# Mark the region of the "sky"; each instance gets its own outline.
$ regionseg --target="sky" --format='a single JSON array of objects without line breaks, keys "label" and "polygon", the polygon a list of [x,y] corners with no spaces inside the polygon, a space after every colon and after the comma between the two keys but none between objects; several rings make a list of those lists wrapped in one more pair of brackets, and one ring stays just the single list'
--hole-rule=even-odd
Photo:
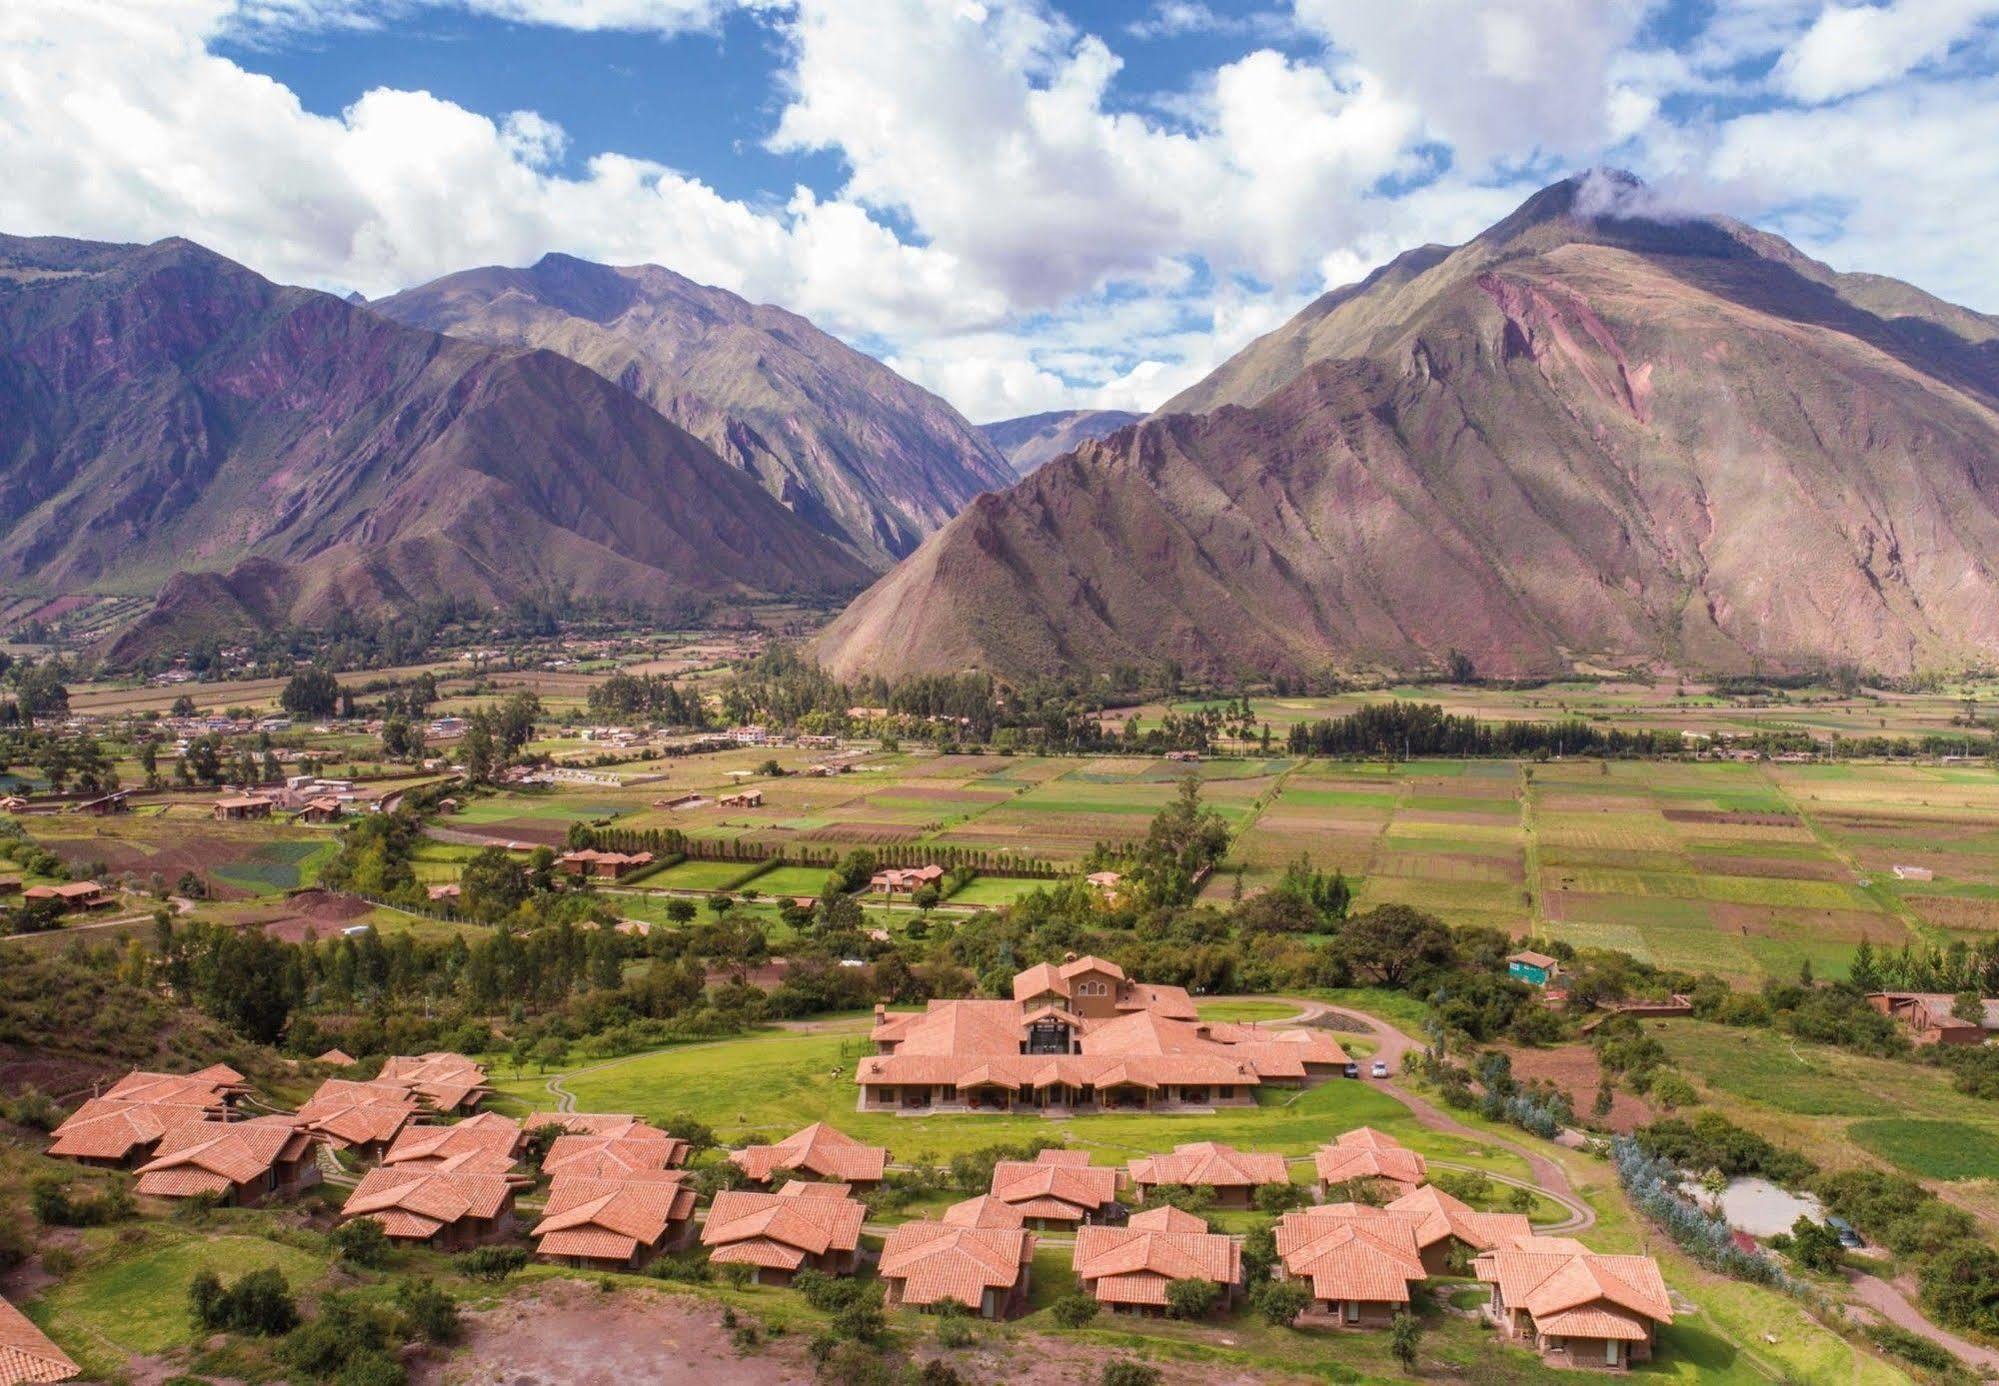
[{"label": "sky", "polygon": [[651,262],[807,316],[984,421],[1071,406],[1151,409],[1311,300],[1414,244],[1463,241],[1550,181],[1597,164],[1634,170],[1675,208],[1733,214],[1780,232],[1836,268],[1887,273],[1988,312],[1999,302],[1999,0],[604,0],[9,0],[0,7],[0,232],[133,241],[185,235],[278,280],[376,297],[474,264],[527,264],[553,250],[613,263]]}]

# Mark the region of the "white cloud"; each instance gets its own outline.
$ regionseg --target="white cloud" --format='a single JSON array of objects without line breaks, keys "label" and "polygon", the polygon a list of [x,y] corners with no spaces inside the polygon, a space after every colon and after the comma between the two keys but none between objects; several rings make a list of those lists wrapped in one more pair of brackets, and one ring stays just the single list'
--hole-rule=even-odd
[{"label": "white cloud", "polygon": [[588,31],[620,31],[674,34],[710,28],[731,8],[762,0],[237,0],[227,21],[239,34],[292,33],[301,28],[375,28],[428,11],[451,11],[520,23]]},{"label": "white cloud", "polygon": [[1380,82],[1388,97],[1414,104],[1431,134],[1453,146],[1460,159],[1481,166],[1498,160],[1517,165],[1537,154],[1571,158],[1599,149],[1620,120],[1629,122],[1631,107],[1613,111],[1612,67],[1635,35],[1651,0],[1322,0],[1295,0],[1297,17]]},{"label": "white cloud", "polygon": [[1996,0],[1897,0],[1889,4],[1828,5],[1804,34],[1785,50],[1772,73],[1777,85],[1789,96],[1804,103],[1822,103],[1881,86],[1943,56],[1999,14]]}]

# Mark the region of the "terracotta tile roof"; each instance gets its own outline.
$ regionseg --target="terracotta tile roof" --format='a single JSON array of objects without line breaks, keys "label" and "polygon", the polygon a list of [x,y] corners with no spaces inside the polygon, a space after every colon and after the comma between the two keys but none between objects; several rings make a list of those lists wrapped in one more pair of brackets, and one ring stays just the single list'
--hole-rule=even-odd
[{"label": "terracotta tile roof", "polygon": [[866,1146],[825,1123],[816,1123],[773,1145],[753,1145],[729,1156],[753,1180],[766,1183],[773,1174],[785,1171],[809,1173],[829,1179],[877,1183],[883,1176],[888,1152],[882,1147]]},{"label": "terracotta tile roof", "polygon": [[126,1075],[104,1092],[102,1096],[122,1101],[221,1108],[228,1097],[245,1089],[244,1077],[225,1065],[216,1065],[192,1074],[165,1074],[136,1070]]},{"label": "terracotta tile roof", "polygon": [[932,1222],[907,1222],[892,1228],[885,1240],[877,1272],[882,1278],[903,1280],[902,1302],[913,1305],[932,1305],[951,1299],[976,1310],[988,1289],[1011,1291],[1019,1282],[1024,1266],[1033,1259],[1034,1238],[1018,1229],[972,1227]]},{"label": "terracotta tile roof", "polygon": [[1283,1156],[1272,1153],[1244,1152],[1216,1142],[1201,1142],[1177,1146],[1171,1154],[1145,1157],[1130,1162],[1131,1182],[1149,1185],[1176,1184],[1224,1188],[1288,1183],[1288,1171]]},{"label": "terracotta tile roof", "polygon": [[345,1204],[342,1217],[376,1216],[391,1236],[422,1239],[465,1218],[494,1219],[508,1206],[513,1187],[505,1177],[438,1170],[376,1168],[366,1173]]},{"label": "terracotta tile roof", "polygon": [[391,1141],[420,1112],[417,1102],[405,1091],[391,1084],[328,1078],[296,1114],[304,1124],[345,1146]]},{"label": "terracotta tile roof", "polygon": [[121,1161],[130,1157],[136,1150],[158,1141],[173,1127],[203,1121],[212,1109],[201,1105],[176,1105],[126,1101],[110,1098],[92,1098],[55,1128],[49,1154],[61,1157]]},{"label": "terracotta tile roof", "polygon": [[684,1171],[653,1171],[610,1179],[570,1174],[557,1174],[550,1186],[543,1216],[531,1234],[539,1239],[537,1250],[542,1255],[626,1259],[640,1246],[658,1247],[674,1224],[684,1224],[693,1214],[697,1196]]},{"label": "terracotta tile roof", "polygon": [[489,1091],[486,1072],[481,1066],[464,1056],[448,1052],[433,1052],[419,1056],[394,1056],[384,1062],[377,1081],[401,1086],[420,1098],[442,1108],[456,1107]]},{"label": "terracotta tile roof", "polygon": [[1402,1143],[1370,1126],[1362,1126],[1347,1130],[1336,1137],[1333,1144],[1344,1147],[1357,1147],[1381,1150],[1386,1149],[1406,1149]]},{"label": "terracotta tile roof", "polygon": [[523,1129],[528,1132],[552,1126],[567,1134],[619,1138],[674,1139],[663,1132],[631,1114],[534,1112],[522,1120]]},{"label": "terracotta tile roof", "polygon": [[1570,1239],[1529,1237],[1480,1253],[1473,1265],[1478,1279],[1497,1284],[1504,1304],[1527,1311],[1546,1332],[1546,1321],[1585,1310],[1664,1323],[1672,1323],[1671,1302],[1654,1259],[1635,1255],[1602,1255],[1588,1251]]},{"label": "terracotta tile roof", "polygon": [[[1116,1200],[1118,1175],[1115,1168],[1066,1163],[1000,1161],[994,1166],[990,1189],[993,1197],[1016,1206],[1028,1217],[1077,1220]],[[1087,1159],[1087,1152],[1075,1152]]]},{"label": "terracotta tile roof", "polygon": [[1024,1002],[1033,997],[1046,994],[1068,995],[1068,987],[1056,966],[1048,963],[1038,963],[1015,975],[1012,982],[1012,992],[1016,1002]]},{"label": "terracotta tile roof", "polygon": [[1426,1277],[1415,1236],[1416,1216],[1349,1204],[1294,1211],[1281,1219],[1277,1233],[1279,1252],[1288,1274],[1311,1280],[1314,1298],[1330,1301],[1409,1302],[1409,1285]]},{"label": "terracotta tile roof", "polygon": [[1209,1224],[1199,1216],[1168,1205],[1132,1214],[1125,1224],[1131,1230],[1203,1233],[1209,1232]]},{"label": "terracotta tile roof", "polygon": [[1433,1185],[1424,1185],[1386,1204],[1388,1211],[1420,1214],[1423,1220],[1417,1224],[1418,1246],[1427,1247],[1452,1236],[1476,1250],[1486,1250],[1532,1235],[1531,1223],[1525,1215],[1512,1213],[1481,1213]]},{"label": "terracotta tile roof", "polygon": [[1241,1276],[1240,1249],[1231,1238],[1220,1234],[1086,1226],[1078,1228],[1072,1262],[1076,1274],[1102,1303],[1153,1305],[1166,1303],[1166,1285],[1175,1280],[1203,1279],[1224,1285],[1239,1283]]},{"label": "terracotta tile roof", "polygon": [[357,1062],[354,1057],[336,1047],[327,1050],[316,1057],[315,1062],[336,1066],[352,1066]]},{"label": "terracotta tile roof", "polygon": [[1024,1224],[1024,1217],[1020,1210],[989,1195],[981,1195],[952,1205],[943,1213],[942,1222],[955,1226],[998,1228],[1021,1228]]},{"label": "terracotta tile roof", "polygon": [[1330,1144],[1316,1153],[1315,1168],[1318,1178],[1328,1184],[1357,1179],[1384,1179],[1405,1184],[1420,1184],[1427,1179],[1427,1164],[1423,1157],[1398,1145],[1355,1142]]},{"label": "terracotta tile roof", "polygon": [[1531,967],[1546,969],[1558,966],[1559,960],[1549,955],[1531,950],[1524,950],[1508,955],[1506,961],[1510,963],[1518,962]]},{"label": "terracotta tile roof", "polygon": [[518,1122],[494,1113],[484,1113],[449,1126],[406,1126],[395,1138],[382,1159],[383,1166],[433,1167],[440,1166],[503,1174],[512,1168],[524,1135]]},{"label": "terracotta tile roof", "polygon": [[684,1163],[688,1147],[685,1141],[654,1132],[651,1136],[626,1138],[608,1135],[576,1134],[559,1136],[550,1146],[542,1162],[542,1173],[549,1176],[562,1172],[612,1177],[619,1173],[664,1170]]},{"label": "terracotta tile roof", "polygon": [[200,1122],[179,1126],[165,1134],[152,1160],[138,1169],[137,1192],[160,1197],[187,1197],[202,1193],[225,1194],[234,1186],[248,1184],[268,1174],[277,1162],[301,1159],[313,1138],[289,1116],[272,1116],[241,1122]]},{"label": "terracotta tile roof", "polygon": [[1065,981],[1073,981],[1076,977],[1092,972],[1105,974],[1119,981],[1125,980],[1126,973],[1117,964],[1093,955],[1086,955],[1066,962],[1056,969],[1059,976]]},{"label": "terracotta tile roof", "polygon": [[702,1245],[712,1248],[711,1261],[795,1268],[807,1257],[831,1251],[853,1251],[857,1246],[866,1209],[850,1198],[774,1194],[732,1190],[715,1194],[701,1236]]},{"label": "terracotta tile roof", "polygon": [[1581,1309],[1535,1317],[1537,1331],[1557,1336],[1642,1341],[1649,1337],[1645,1316],[1633,1312],[1610,1308],[1586,1307]]},{"label": "terracotta tile roof", "polygon": [[49,1383],[69,1380],[81,1375],[81,1369],[34,1324],[4,1299],[0,1299],[0,1386],[19,1386],[26,1383]]},{"label": "terracotta tile roof", "polygon": [[852,1195],[852,1184],[813,1181],[789,1180],[774,1191],[778,1196],[789,1198],[847,1198]]}]

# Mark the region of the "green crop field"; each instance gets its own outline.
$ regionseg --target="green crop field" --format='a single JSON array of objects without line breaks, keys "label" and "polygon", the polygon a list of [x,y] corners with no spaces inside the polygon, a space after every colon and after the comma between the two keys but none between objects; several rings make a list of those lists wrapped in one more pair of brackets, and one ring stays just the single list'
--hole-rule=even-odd
[{"label": "green crop field", "polygon": [[1999,1178],[1999,1144],[1991,1131],[1960,1122],[1901,1118],[1886,1118],[1859,1122],[1848,1128],[1847,1135],[1866,1150],[1917,1175],[1948,1181]]}]

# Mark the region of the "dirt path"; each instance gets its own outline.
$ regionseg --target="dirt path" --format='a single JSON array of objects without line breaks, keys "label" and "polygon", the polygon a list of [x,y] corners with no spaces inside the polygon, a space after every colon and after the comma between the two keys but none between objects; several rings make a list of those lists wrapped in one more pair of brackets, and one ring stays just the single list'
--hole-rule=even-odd
[{"label": "dirt path", "polygon": [[1999,1374],[1999,1352],[1958,1337],[1930,1322],[1896,1286],[1875,1276],[1848,1269],[1848,1279],[1856,1301],[1896,1326],[1925,1338],[1952,1353],[1987,1378]]}]

